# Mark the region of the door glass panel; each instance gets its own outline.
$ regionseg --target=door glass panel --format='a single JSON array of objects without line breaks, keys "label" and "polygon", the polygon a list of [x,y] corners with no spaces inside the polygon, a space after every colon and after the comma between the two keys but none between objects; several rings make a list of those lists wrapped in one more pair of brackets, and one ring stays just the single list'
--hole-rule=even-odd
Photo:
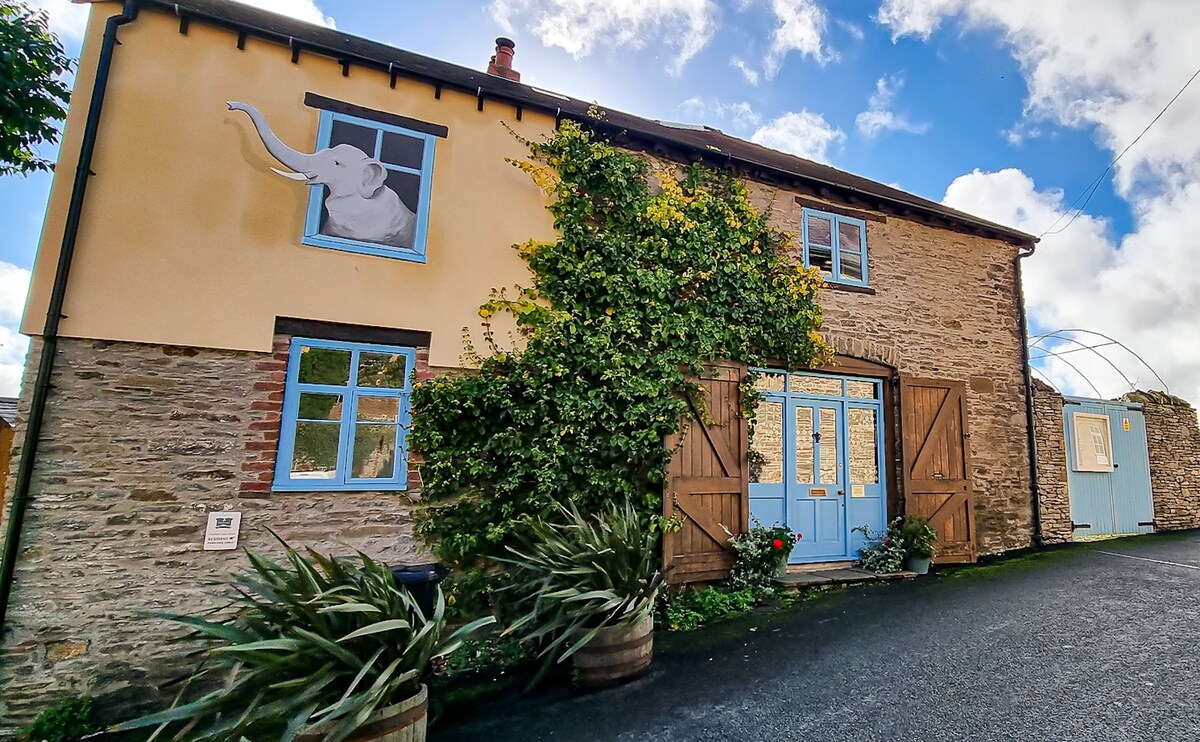
[{"label": "door glass panel", "polygon": [[391,478],[394,474],[397,428],[392,425],[358,425],[355,429],[352,469],[352,477],[357,478]]},{"label": "door glass panel", "polygon": [[875,382],[852,381],[847,381],[847,396],[850,397],[866,399],[877,399],[877,386]]},{"label": "door glass panel", "polygon": [[834,396],[841,396],[842,392],[841,380],[833,378],[816,376],[809,376],[794,374],[791,378],[791,392],[796,394]]},{"label": "door glass panel", "polygon": [[297,422],[291,466],[291,479],[331,479],[336,476],[341,425],[336,422]]},{"label": "door glass panel", "polygon": [[819,454],[820,465],[819,478],[818,484],[838,484],[838,436],[836,410],[829,408],[821,408],[819,418],[820,423]]},{"label": "door glass panel", "polygon": [[749,458],[749,479],[751,483],[776,484],[783,484],[783,454],[784,446],[783,423],[783,406],[782,402],[762,401],[757,404],[754,432]]},{"label": "door glass panel", "polygon": [[785,384],[785,376],[780,373],[761,373],[755,381],[755,388],[760,391],[769,392],[783,392]]},{"label": "door glass panel", "polygon": [[801,484],[812,484],[814,472],[814,446],[813,409],[809,407],[800,406],[796,407],[796,483]]},{"label": "door glass panel", "polygon": [[850,484],[875,484],[879,483],[876,414],[874,409],[852,408],[847,411],[848,423]]}]

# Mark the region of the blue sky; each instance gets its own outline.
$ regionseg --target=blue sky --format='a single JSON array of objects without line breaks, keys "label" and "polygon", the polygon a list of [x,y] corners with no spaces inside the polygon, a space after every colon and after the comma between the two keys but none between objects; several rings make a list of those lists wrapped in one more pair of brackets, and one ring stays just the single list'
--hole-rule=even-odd
[{"label": "blue sky", "polygon": [[[500,33],[516,40],[516,65],[524,82],[654,118],[710,124],[726,132],[819,160],[1039,235],[1070,210],[1068,206],[1157,113],[1200,63],[1200,2],[1095,0],[1084,14],[1046,0],[606,0],[441,0],[246,0],[254,4],[464,65],[483,67]],[[1068,230],[1048,236],[1027,266],[1026,286],[1034,331],[1079,327],[1111,334],[1145,355],[1176,392],[1200,402],[1200,271],[1192,271],[1193,238],[1200,228],[1200,136],[1200,82],[1196,83],[1107,178]],[[0,218],[11,227],[1,246],[0,325],[12,328],[23,273],[32,263],[49,177],[0,178]],[[1120,394],[1130,384],[1086,351],[1068,356],[1083,374],[1052,358],[1039,362],[1039,372],[1069,393]],[[71,52],[76,54],[83,10],[63,0],[32,0],[47,10]],[[19,341],[0,331],[0,393],[12,393]],[[1121,350],[1104,349],[1137,387],[1160,386],[1146,369]]]}]

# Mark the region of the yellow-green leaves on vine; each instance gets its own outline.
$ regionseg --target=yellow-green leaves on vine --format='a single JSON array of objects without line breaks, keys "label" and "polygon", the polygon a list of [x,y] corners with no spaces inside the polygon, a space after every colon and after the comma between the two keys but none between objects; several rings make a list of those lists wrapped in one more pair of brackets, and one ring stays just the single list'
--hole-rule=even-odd
[{"label": "yellow-green leaves on vine", "polygon": [[[695,166],[683,172],[651,167],[646,160],[605,141],[583,126],[568,120],[546,141],[528,142],[532,159],[515,163],[549,194],[559,239],[515,246],[531,269],[532,283],[513,299],[498,291],[479,310],[490,343],[473,374],[438,377],[415,389],[412,446],[421,455],[424,497],[433,504],[422,511],[417,529],[443,559],[466,567],[480,556],[499,553],[532,518],[556,516],[560,504],[572,502],[584,513],[614,499],[630,498],[649,518],[661,512],[663,473],[670,454],[662,439],[677,430],[694,387],[688,380],[708,361],[731,359],[762,366],[769,359],[793,369],[825,362],[832,351],[820,336],[819,273],[794,264],[787,256],[788,237],[771,229],[750,203],[745,184],[726,174]],[[499,312],[513,315],[525,342],[522,349],[502,349],[491,340],[491,320]]]}]

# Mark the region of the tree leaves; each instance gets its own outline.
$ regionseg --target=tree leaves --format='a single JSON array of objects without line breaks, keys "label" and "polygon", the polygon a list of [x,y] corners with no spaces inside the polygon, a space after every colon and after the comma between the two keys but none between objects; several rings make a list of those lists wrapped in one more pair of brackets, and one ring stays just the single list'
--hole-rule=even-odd
[{"label": "tree leaves", "polygon": [[55,123],[65,118],[70,91],[60,78],[72,69],[73,63],[65,54],[58,39],[49,30],[45,11],[35,12],[17,0],[0,0],[0,176],[50,170],[53,163],[37,155],[36,148],[44,144],[54,144],[59,139],[59,131]]}]

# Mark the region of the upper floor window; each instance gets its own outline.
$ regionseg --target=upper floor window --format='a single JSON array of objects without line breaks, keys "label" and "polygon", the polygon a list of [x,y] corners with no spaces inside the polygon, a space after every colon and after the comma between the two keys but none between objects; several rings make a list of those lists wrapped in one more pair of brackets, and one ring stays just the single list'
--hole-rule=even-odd
[{"label": "upper floor window", "polygon": [[407,486],[407,451],[406,438],[410,417],[411,374],[415,363],[415,348],[295,338],[291,344],[274,481],[275,490],[402,490]]},{"label": "upper floor window", "polygon": [[320,160],[308,182],[313,185],[305,228],[304,244],[425,263],[426,238],[436,135],[334,111],[322,110],[314,161]]},{"label": "upper floor window", "polygon": [[868,285],[868,267],[866,233],[866,223],[861,220],[832,213],[805,208],[802,212],[802,239],[805,265],[819,269],[828,281],[847,284],[864,286]]}]

